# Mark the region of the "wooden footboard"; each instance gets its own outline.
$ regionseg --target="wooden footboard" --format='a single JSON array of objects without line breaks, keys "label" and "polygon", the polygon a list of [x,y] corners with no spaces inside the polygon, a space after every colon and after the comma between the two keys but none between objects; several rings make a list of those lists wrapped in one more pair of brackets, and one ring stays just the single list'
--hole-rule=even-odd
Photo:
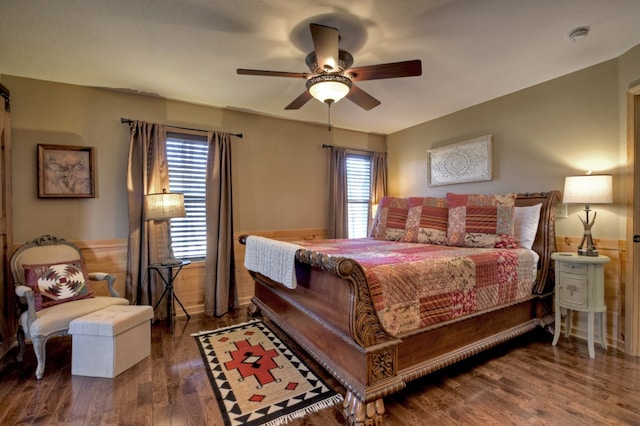
[{"label": "wooden footboard", "polygon": [[364,271],[359,263],[351,259],[332,256],[304,249],[297,250],[296,261],[297,288],[291,290],[254,271],[249,271],[255,282],[254,305],[300,345],[347,389],[344,405],[344,416],[350,424],[381,424],[384,412],[383,398],[405,387],[407,382],[473,355],[552,321],[553,272],[550,257],[555,250],[555,206],[559,198],[559,191],[545,193],[518,195],[517,205],[543,204],[538,232],[533,248],[540,256],[537,282],[531,297],[498,309],[451,321],[401,336],[391,336],[383,328],[375,311]]}]

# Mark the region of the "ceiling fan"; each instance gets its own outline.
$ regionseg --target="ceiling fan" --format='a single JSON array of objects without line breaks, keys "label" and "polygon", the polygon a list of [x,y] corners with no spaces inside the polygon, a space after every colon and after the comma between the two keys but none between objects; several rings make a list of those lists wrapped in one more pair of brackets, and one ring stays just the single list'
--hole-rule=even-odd
[{"label": "ceiling fan", "polygon": [[339,48],[340,37],[337,28],[311,23],[310,29],[314,47],[314,51],[308,54],[305,61],[312,73],[303,73],[241,69],[237,69],[237,74],[248,75],[302,78],[307,80],[306,84],[307,90],[285,107],[286,110],[295,110],[301,107],[313,97],[329,105],[336,102],[345,97],[364,109],[369,110],[379,105],[381,102],[357,86],[353,82],[369,80],[417,76],[422,75],[421,60],[414,60],[351,68],[353,61],[353,56],[348,52]]}]

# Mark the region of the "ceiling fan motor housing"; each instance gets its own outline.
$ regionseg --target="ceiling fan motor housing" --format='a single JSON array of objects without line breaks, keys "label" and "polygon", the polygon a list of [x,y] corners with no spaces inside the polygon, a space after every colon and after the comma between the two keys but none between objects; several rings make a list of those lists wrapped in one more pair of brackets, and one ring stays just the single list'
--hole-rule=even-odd
[{"label": "ceiling fan motor housing", "polygon": [[349,69],[352,65],[354,60],[352,55],[348,52],[344,50],[340,49],[338,57],[338,69],[327,69],[322,66],[319,66],[316,55],[315,51],[308,54],[305,60],[306,65],[308,66],[312,73],[316,74],[320,74],[333,73],[343,74],[345,70]]}]

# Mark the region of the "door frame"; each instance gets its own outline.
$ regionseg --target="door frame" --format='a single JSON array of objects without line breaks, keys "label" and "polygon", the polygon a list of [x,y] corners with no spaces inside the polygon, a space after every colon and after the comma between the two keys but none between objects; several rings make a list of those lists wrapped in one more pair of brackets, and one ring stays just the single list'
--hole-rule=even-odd
[{"label": "door frame", "polygon": [[625,322],[624,326],[625,346],[625,353],[640,357],[640,289],[638,285],[640,278],[640,243],[634,243],[634,235],[640,235],[640,194],[640,167],[635,166],[640,163],[640,83],[627,90],[627,97],[627,192],[626,196],[627,218],[627,258],[625,276]]}]

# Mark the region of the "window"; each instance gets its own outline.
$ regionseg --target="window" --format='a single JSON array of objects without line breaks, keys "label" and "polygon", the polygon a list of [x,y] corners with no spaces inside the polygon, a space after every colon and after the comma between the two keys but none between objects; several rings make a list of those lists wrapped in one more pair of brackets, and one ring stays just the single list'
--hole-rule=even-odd
[{"label": "window", "polygon": [[171,231],[172,248],[176,258],[203,259],[206,255],[206,219],[205,215],[206,187],[206,181],[208,146],[206,137],[171,133],[167,136],[167,153],[170,187],[170,192],[184,193],[186,217],[171,219]]},{"label": "window", "polygon": [[370,202],[371,180],[371,159],[368,155],[348,154],[346,156],[347,186],[348,238],[365,238],[368,234],[368,215]]}]

